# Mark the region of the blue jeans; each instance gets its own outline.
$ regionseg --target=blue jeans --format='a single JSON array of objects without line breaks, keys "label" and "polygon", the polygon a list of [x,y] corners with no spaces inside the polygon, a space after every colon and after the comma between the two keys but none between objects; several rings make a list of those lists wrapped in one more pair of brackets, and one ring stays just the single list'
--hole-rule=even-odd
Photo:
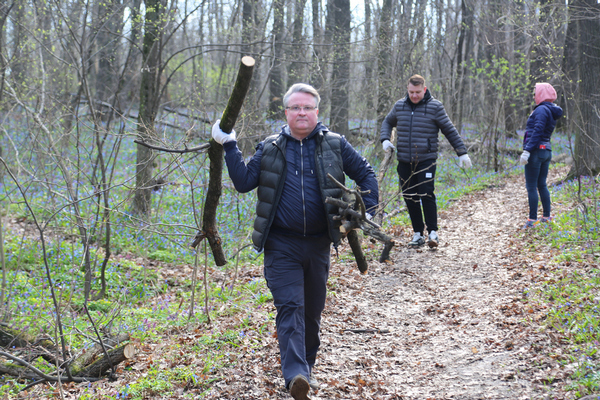
[{"label": "blue jeans", "polygon": [[551,150],[543,149],[534,149],[531,153],[528,163],[525,166],[525,173],[526,187],[528,195],[529,209],[529,219],[533,220],[537,220],[538,201],[541,200],[544,217],[550,217],[551,207],[551,203],[550,194],[546,182],[548,174],[550,162],[552,158],[552,154]]},{"label": "blue jeans", "polygon": [[264,247],[264,274],[268,287],[272,293],[276,310],[276,325],[280,351],[282,371],[286,387],[296,375],[301,374],[308,379],[315,362],[320,343],[319,333],[320,329],[321,315],[325,305],[327,288],[326,287],[330,265],[330,253],[331,243],[328,236],[320,237],[297,237],[270,233]]}]

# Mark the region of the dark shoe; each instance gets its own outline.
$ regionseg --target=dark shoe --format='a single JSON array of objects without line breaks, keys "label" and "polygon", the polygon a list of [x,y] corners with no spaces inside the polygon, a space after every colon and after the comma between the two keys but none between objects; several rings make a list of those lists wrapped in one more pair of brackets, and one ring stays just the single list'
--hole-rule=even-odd
[{"label": "dark shoe", "polygon": [[316,379],[311,375],[309,378],[309,386],[314,390],[318,390],[320,389],[320,385]]},{"label": "dark shoe", "polygon": [[289,385],[290,395],[296,400],[309,400],[308,393],[310,389],[309,383],[304,376],[299,374],[293,378]]},{"label": "dark shoe", "polygon": [[550,215],[549,217],[541,217],[539,221],[542,223],[547,223],[552,222],[552,218],[553,219]]},{"label": "dark shoe", "polygon": [[526,230],[534,227],[539,223],[537,220],[534,220],[528,219],[526,223],[523,227],[522,229]]},{"label": "dark shoe", "polygon": [[434,248],[438,247],[439,238],[436,232],[437,231],[431,231],[430,233],[429,231],[428,239],[427,243],[430,248]]},{"label": "dark shoe", "polygon": [[422,235],[421,233],[415,233],[412,239],[408,244],[409,247],[419,247],[425,244],[425,239]]}]

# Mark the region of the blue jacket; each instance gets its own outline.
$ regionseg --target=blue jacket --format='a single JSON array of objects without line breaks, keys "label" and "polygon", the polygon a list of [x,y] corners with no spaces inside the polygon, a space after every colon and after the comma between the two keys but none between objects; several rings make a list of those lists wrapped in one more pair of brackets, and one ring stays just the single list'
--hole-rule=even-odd
[{"label": "blue jacket", "polygon": [[563,115],[563,109],[553,103],[544,101],[537,105],[528,118],[526,125],[526,130],[523,142],[523,149],[531,153],[533,150],[538,149],[540,145],[545,146],[546,150],[551,150],[550,139],[556,125],[556,121]]},{"label": "blue jacket", "polygon": [[[328,228],[325,205],[323,201],[317,175],[315,155],[316,147],[316,137],[319,131],[329,131],[320,121],[311,134],[301,141],[293,138],[290,134],[287,125],[282,128],[280,135],[284,135],[288,138],[286,149],[287,173],[283,189],[271,228],[272,232],[278,232],[308,236],[316,236],[327,235]],[[224,144],[225,159],[230,177],[236,189],[243,193],[251,191],[259,185],[259,179],[261,171],[261,164],[264,142],[258,144],[254,155],[246,164],[236,142],[228,142]],[[341,139],[341,152],[344,173],[353,180],[363,190],[372,191],[363,198],[366,208],[373,213],[378,203],[378,187],[374,171],[366,159],[356,152],[343,136]]]}]

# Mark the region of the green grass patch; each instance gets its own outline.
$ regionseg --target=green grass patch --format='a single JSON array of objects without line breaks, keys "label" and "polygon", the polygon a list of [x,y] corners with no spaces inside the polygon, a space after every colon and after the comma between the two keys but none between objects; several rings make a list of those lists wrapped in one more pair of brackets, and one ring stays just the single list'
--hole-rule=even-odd
[{"label": "green grass patch", "polygon": [[567,387],[577,398],[600,391],[600,358],[598,352],[600,348],[600,269],[596,266],[600,252],[599,241],[598,199],[600,194],[598,185],[593,179],[583,178],[580,180],[563,182],[550,188],[553,202],[561,212],[555,215],[551,223],[539,224],[530,233],[535,241],[540,243],[532,245],[533,252],[539,244],[548,245],[558,250],[553,262],[566,266],[555,271],[535,295],[534,299],[548,306],[546,326],[560,332],[567,340],[564,351],[566,355],[561,361],[565,364],[573,364],[577,366],[571,377],[572,383]]}]

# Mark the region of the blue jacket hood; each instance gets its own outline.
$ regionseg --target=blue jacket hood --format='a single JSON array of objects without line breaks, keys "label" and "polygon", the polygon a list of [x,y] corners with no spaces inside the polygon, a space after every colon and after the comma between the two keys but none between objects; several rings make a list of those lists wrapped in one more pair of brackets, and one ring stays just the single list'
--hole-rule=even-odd
[{"label": "blue jacket hood", "polygon": [[544,106],[548,108],[551,112],[553,119],[556,120],[563,116],[563,109],[559,106],[553,103],[549,102],[543,102],[536,106],[537,107]]}]

